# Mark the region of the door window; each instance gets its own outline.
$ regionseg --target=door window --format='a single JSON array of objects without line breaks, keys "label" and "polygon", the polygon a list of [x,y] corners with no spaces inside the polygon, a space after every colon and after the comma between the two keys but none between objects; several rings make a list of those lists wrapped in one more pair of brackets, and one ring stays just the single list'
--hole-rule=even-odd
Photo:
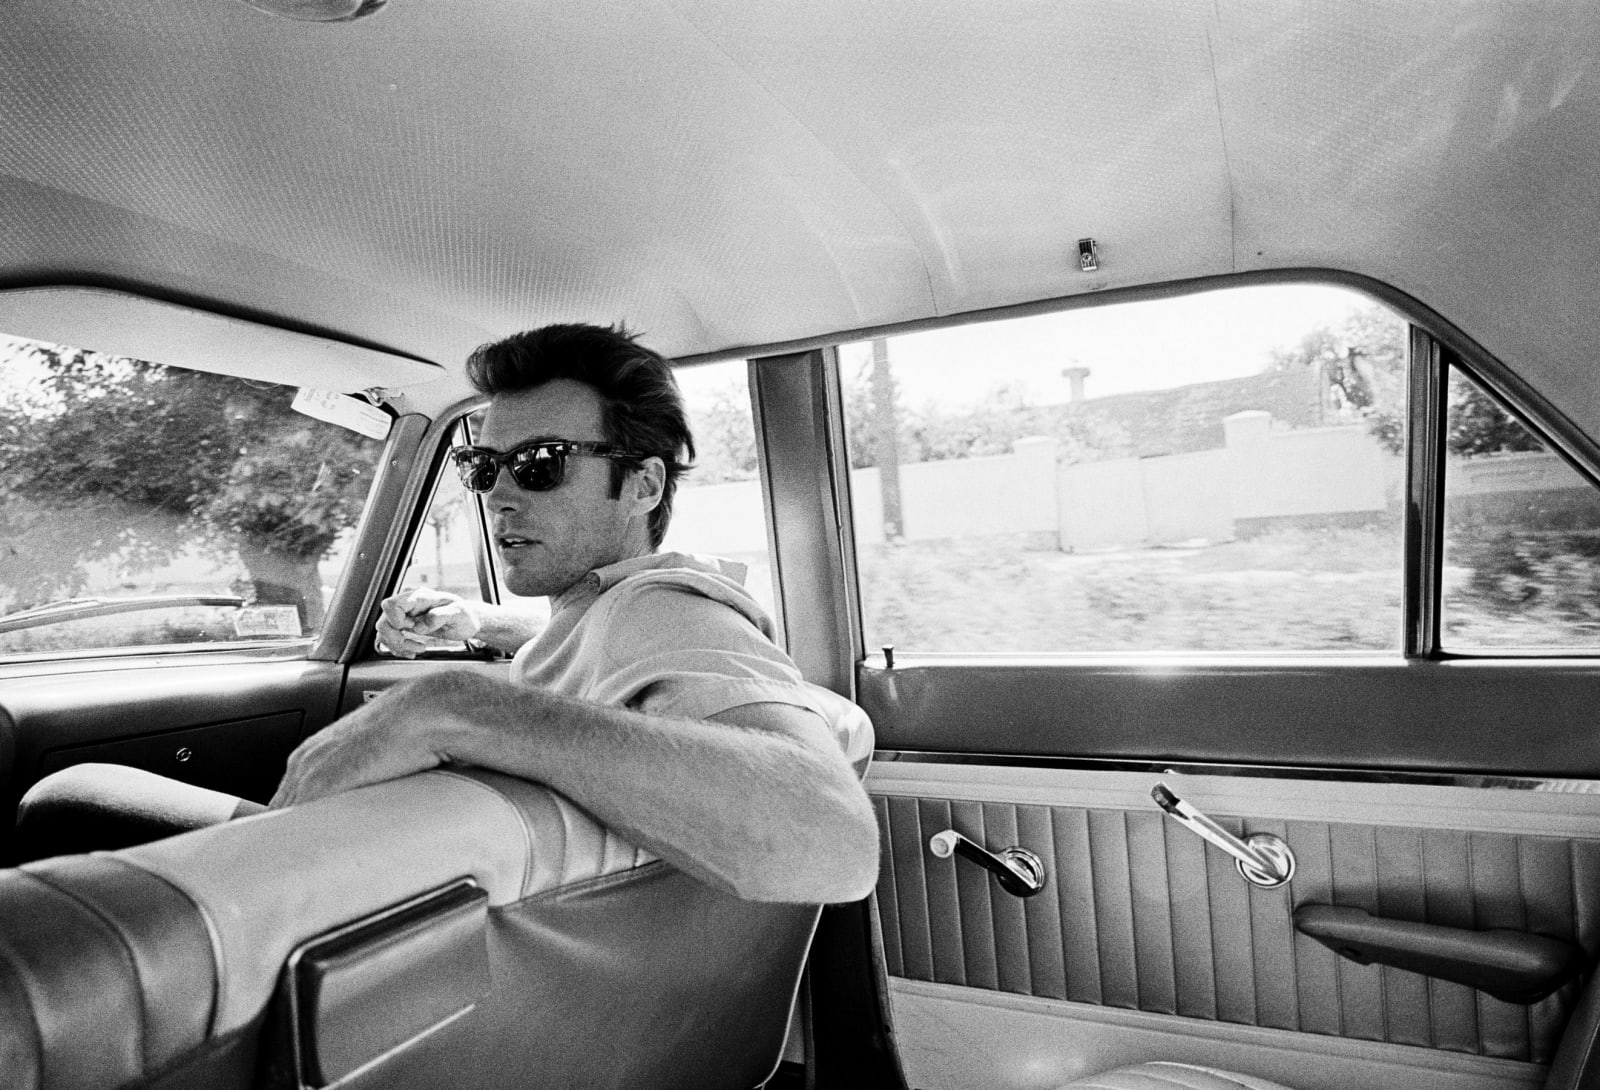
[{"label": "door window", "polygon": [[1447,396],[1443,601],[1441,612],[1441,645],[1444,650],[1469,651],[1511,649],[1592,650],[1600,646],[1600,493],[1482,386],[1458,369],[1451,368]]},{"label": "door window", "polygon": [[851,344],[840,348],[866,646],[930,652],[1399,651],[1401,636],[1404,389],[1408,326],[1398,315],[1361,295],[1329,287],[1277,286],[1230,289],[1175,299],[1121,304]]},{"label": "door window", "polygon": [[333,394],[307,395],[286,386],[102,355],[64,346],[0,337],[0,655],[308,640],[320,631],[328,598],[337,583],[383,447],[380,440],[314,417],[332,399],[381,435],[389,419],[366,404]]},{"label": "door window", "polygon": [[754,421],[748,383],[748,365],[743,360],[681,368],[675,373],[684,397],[697,449],[695,468],[680,481],[663,550],[716,555],[745,565],[745,586],[771,616],[775,616],[775,598],[766,517],[760,481]]}]

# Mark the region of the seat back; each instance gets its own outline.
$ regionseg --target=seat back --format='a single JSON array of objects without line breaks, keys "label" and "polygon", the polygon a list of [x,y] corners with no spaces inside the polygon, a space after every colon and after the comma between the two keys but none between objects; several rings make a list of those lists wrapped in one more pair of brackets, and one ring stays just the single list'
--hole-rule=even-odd
[{"label": "seat back", "polygon": [[19,1090],[333,1085],[348,1079],[364,1087],[540,1086],[749,1088],[765,1079],[777,1062],[818,908],[745,902],[706,887],[616,838],[573,804],[539,785],[476,770],[432,772],[113,853],[57,858],[0,873],[0,1069]]}]

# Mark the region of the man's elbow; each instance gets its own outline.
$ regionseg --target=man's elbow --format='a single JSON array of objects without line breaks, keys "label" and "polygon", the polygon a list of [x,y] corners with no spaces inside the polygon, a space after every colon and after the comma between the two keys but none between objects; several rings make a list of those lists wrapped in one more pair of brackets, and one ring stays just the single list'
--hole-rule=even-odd
[{"label": "man's elbow", "polygon": [[850,847],[841,854],[837,887],[820,899],[824,903],[840,903],[857,901],[869,895],[876,885],[880,872],[880,836],[875,816],[869,804],[863,815],[851,823],[851,828],[840,840],[850,841]]},{"label": "man's elbow", "polygon": [[799,903],[846,903],[860,900],[872,892],[879,875],[879,834],[870,806],[861,813],[847,814],[827,835],[808,838],[790,851],[764,853],[762,864],[751,868],[731,883],[733,893],[745,900]]}]

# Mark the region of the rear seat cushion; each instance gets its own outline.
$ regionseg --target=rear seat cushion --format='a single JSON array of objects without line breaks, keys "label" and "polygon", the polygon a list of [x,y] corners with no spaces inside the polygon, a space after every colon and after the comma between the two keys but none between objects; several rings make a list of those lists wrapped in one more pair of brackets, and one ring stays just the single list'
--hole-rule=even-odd
[{"label": "rear seat cushion", "polygon": [[1115,1069],[1098,1075],[1085,1077],[1066,1084],[1056,1090],[1291,1090],[1281,1084],[1255,1077],[1221,1070],[1171,1062],[1151,1062]]}]

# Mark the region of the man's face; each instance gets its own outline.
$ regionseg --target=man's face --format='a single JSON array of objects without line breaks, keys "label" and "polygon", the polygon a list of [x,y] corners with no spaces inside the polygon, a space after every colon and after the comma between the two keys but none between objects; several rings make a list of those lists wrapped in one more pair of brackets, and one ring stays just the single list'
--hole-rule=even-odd
[{"label": "man's face", "polygon": [[[519,488],[504,468],[485,497],[506,586],[519,596],[557,595],[595,568],[649,552],[648,529],[626,482],[621,500],[611,498],[611,465],[605,458],[569,455],[563,482],[548,492],[531,492]],[[503,452],[533,440],[546,439],[604,442],[600,397],[590,386],[559,378],[531,390],[494,396],[475,443]]]}]

